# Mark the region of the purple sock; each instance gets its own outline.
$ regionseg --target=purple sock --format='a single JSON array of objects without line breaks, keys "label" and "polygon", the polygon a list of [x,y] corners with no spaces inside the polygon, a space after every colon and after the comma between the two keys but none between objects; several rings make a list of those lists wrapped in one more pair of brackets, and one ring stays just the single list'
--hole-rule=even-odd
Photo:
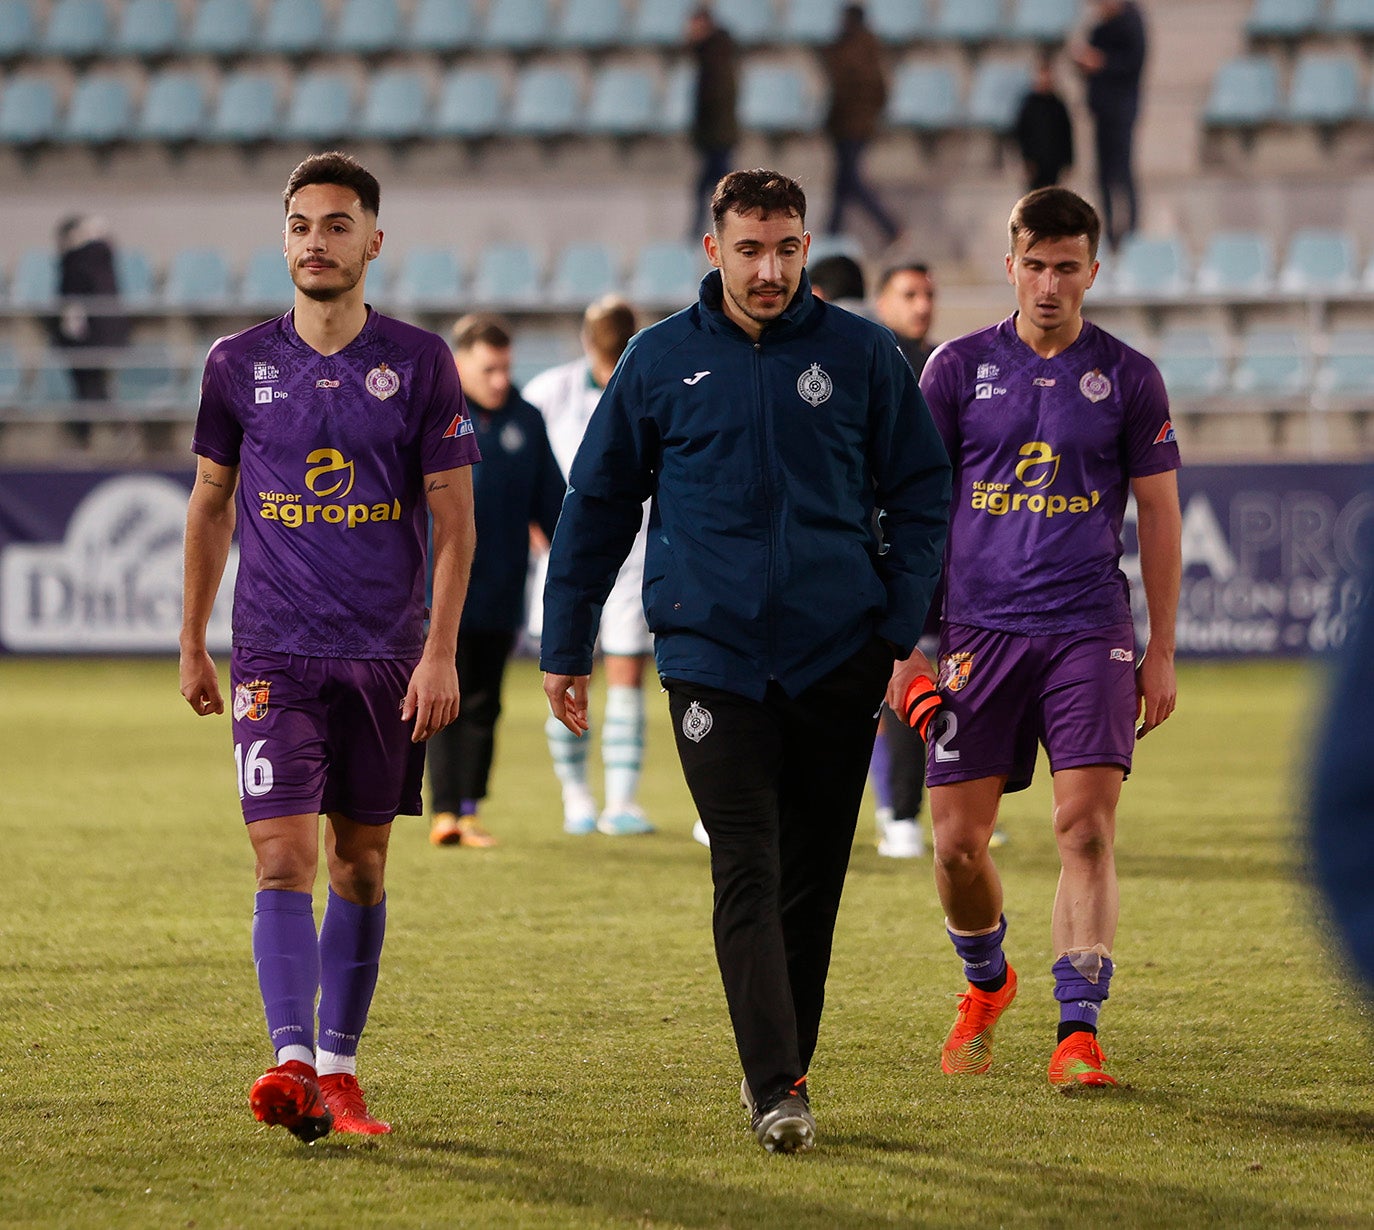
[{"label": "purple sock", "polygon": [[1074,966],[1068,955],[1059,958],[1053,965],[1055,999],[1060,1003],[1060,1024],[1081,1023],[1095,1032],[1102,1002],[1108,998],[1113,966],[1112,958],[1103,958],[1096,982],[1090,980]]},{"label": "purple sock", "polygon": [[367,1019],[377,979],[386,921],[385,897],[376,906],[366,907],[347,901],[330,889],[320,934],[321,990],[319,1013],[321,1049],[343,1056],[354,1056]]},{"label": "purple sock", "polygon": [[279,890],[266,890],[256,893],[252,935],[252,948],[271,1042],[276,1051],[295,1044],[313,1051],[315,997],[320,983],[319,949],[310,893]]},{"label": "purple sock", "polygon": [[475,816],[478,811],[478,800],[472,799],[462,799],[460,802],[460,809],[459,813],[461,817],[466,817]]},{"label": "purple sock", "polygon": [[1005,916],[1001,916],[996,930],[986,934],[974,936],[959,935],[949,930],[950,937],[958,956],[962,959],[965,977],[973,984],[1000,983],[1006,970],[1006,962],[1002,947],[1007,927]]},{"label": "purple sock", "polygon": [[874,794],[876,806],[890,810],[892,805],[892,797],[889,779],[892,754],[891,744],[884,732],[880,727],[875,738],[869,769],[869,777]]}]

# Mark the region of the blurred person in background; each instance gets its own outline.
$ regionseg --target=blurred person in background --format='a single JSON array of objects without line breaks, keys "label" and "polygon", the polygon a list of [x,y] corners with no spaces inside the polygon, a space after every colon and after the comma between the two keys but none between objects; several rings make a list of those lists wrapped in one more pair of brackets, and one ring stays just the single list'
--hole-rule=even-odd
[{"label": "blurred person in background", "polygon": [[1072,122],[1067,106],[1057,90],[1052,57],[1044,54],[1039,61],[1032,87],[1022,99],[1013,131],[1025,170],[1027,191],[1057,185],[1065,171],[1072,166],[1074,159]]},{"label": "blurred person in background", "polygon": [[698,154],[699,166],[689,209],[689,241],[696,244],[708,226],[710,197],[715,185],[730,169],[733,149],[740,137],[737,110],[739,75],[739,52],[731,33],[716,20],[709,5],[700,5],[689,17],[686,35],[687,50],[696,70],[691,128],[691,141]]},{"label": "blurred person in background", "polygon": [[483,461],[473,468],[473,501],[477,541],[460,629],[456,662],[463,704],[456,720],[432,736],[429,757],[433,844],[490,847],[498,841],[477,817],[488,791],[505,669],[524,621],[531,527],[551,538],[566,485],[550,446],[541,414],[518,393],[511,382],[512,338],[507,322],[491,314],[471,314],[456,321],[451,334],[457,373]]},{"label": "blurred person in background", "polygon": [[[604,778],[603,804],[599,809],[588,782],[589,732],[579,739],[551,714],[546,722],[546,735],[554,769],[562,790],[565,832],[579,836],[597,831],[610,836],[647,834],[654,830],[637,801],[647,730],[642,682],[653,644],[642,606],[646,526],[643,522],[603,607],[599,640],[606,676],[606,708],[600,733]],[[585,310],[581,332],[583,357],[545,371],[528,382],[524,396],[542,412],[553,451],[564,474],[568,474],[592,416],[622,354],[636,330],[636,317],[629,303],[614,295],[597,300]],[[545,541],[531,606],[531,635],[542,636],[543,587],[549,534]]]}]

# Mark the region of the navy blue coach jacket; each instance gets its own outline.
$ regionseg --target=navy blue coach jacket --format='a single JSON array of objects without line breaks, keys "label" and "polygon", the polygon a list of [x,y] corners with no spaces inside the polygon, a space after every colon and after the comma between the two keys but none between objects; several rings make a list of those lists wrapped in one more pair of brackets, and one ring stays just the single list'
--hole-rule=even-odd
[{"label": "navy blue coach jacket", "polygon": [[[643,500],[652,497],[643,594],[660,674],[761,699],[771,679],[794,696],[858,651],[875,633],[908,654],[921,631],[939,576],[950,502],[950,464],[913,374],[887,329],[813,297],[805,273],[791,303],[755,342],[724,313],[719,270],[703,278],[698,303],[639,333],[629,345],[597,407],[575,460],[552,548],[545,597],[542,668],[558,674],[588,674],[603,602],[640,524]],[[875,505],[883,509],[888,550],[881,555],[873,527]]]}]

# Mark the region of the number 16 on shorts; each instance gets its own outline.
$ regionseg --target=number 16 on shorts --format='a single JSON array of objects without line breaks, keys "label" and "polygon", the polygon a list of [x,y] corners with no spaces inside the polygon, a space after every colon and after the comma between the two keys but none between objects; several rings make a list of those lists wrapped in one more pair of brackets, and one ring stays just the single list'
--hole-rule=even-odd
[{"label": "number 16 on shorts", "polygon": [[249,744],[246,754],[241,743],[235,743],[234,750],[238,793],[241,800],[247,797],[260,797],[270,792],[274,783],[274,772],[272,762],[260,754],[268,740],[259,739]]}]

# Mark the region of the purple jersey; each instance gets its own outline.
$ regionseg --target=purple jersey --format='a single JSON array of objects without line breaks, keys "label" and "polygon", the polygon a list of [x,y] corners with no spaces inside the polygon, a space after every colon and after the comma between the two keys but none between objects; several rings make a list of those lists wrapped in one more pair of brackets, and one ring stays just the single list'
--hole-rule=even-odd
[{"label": "purple jersey", "polygon": [[324,357],[299,338],[290,313],[216,342],[207,359],[193,447],[197,454],[239,469],[237,496],[240,561],[233,608],[233,637],[236,647],[331,658],[417,658],[422,651],[426,576],[423,477],[480,460],[448,345],[436,335],[370,310],[365,327],[342,352]]},{"label": "purple jersey", "polygon": [[1122,527],[1130,480],[1178,468],[1180,460],[1163,382],[1152,361],[1085,320],[1079,338],[1057,357],[1042,359],[1017,335],[1014,318],[943,344],[931,357],[919,382],[954,465],[954,496],[945,561],[944,618],[947,622],[1029,635],[1065,632],[1130,622],[1128,582],[1119,567]]}]

